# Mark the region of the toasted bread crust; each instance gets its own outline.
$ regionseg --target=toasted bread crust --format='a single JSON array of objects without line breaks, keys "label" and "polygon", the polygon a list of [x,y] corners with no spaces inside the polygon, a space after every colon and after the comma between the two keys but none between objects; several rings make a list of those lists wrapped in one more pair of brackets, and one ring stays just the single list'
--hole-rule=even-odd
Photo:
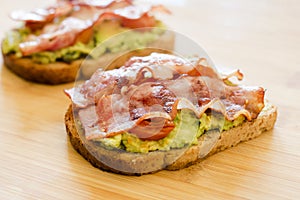
[{"label": "toasted bread crust", "polygon": [[[96,146],[86,141],[82,134],[82,131],[78,131],[74,122],[74,118],[72,108],[72,106],[69,107],[65,115],[65,121],[66,129],[72,145],[80,154],[94,166],[103,170],[128,175],[139,175],[156,172],[156,171],[164,169],[169,170],[176,170],[184,168],[218,152],[237,145],[238,143],[250,140],[273,128],[277,117],[277,108],[269,103],[266,103],[265,109],[260,114],[257,119],[250,122],[245,122],[241,125],[233,128],[227,131],[222,132],[221,135],[217,135],[217,142],[209,149],[209,153],[201,156],[207,147],[206,143],[212,140],[210,137],[215,133],[210,133],[202,135],[199,139],[198,145],[194,145],[186,149],[173,149],[167,152],[157,151],[144,154],[139,153],[119,152],[115,150],[108,150],[102,147]],[[103,159],[100,162],[96,157]],[[104,164],[102,161],[108,163],[109,165]],[[110,164],[114,165],[112,168]]]},{"label": "toasted bread crust", "polygon": [[54,85],[74,81],[81,63],[82,63],[83,59],[77,60],[70,63],[58,62],[46,64],[41,64],[33,62],[31,58],[19,58],[12,54],[7,55],[3,54],[4,62],[5,66],[13,72],[19,76],[27,80],[34,82]]},{"label": "toasted bread crust", "polygon": [[[127,61],[129,57],[134,56],[144,56],[148,55],[154,51],[164,53],[169,52],[174,49],[174,45],[175,35],[170,31],[166,31],[159,39],[152,43],[147,46],[151,48],[147,48],[144,50],[135,50],[128,53],[120,58],[117,58],[125,53],[125,52],[116,53],[112,54],[105,54],[100,57],[97,61],[93,61],[87,65],[88,68],[83,67],[81,65],[85,59],[79,59],[69,63],[63,62],[58,62],[46,64],[35,63],[31,58],[27,57],[18,58],[15,54],[4,54],[2,53],[5,66],[13,72],[19,76],[29,81],[46,84],[50,84],[52,85],[65,83],[75,81],[76,77],[80,76],[86,79],[90,77],[95,71],[99,66],[105,66],[109,63],[109,69],[117,68],[123,65]],[[82,67],[81,71],[80,71],[78,75],[78,70]],[[113,60],[113,63],[108,62]]]}]

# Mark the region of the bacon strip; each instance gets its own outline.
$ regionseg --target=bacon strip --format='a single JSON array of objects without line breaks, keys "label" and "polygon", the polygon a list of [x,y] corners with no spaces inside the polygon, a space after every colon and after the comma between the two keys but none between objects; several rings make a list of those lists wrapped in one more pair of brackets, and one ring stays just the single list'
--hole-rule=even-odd
[{"label": "bacon strip", "polygon": [[[105,20],[119,20],[122,26],[134,29],[137,28],[154,27],[156,23],[156,20],[152,14],[153,12],[158,11],[170,13],[164,6],[142,6],[132,5],[131,0],[112,0],[104,1],[82,0],[77,1],[59,1],[57,5],[44,9],[37,9],[30,12],[16,11],[11,14],[11,18],[18,21],[24,21],[28,27],[34,30],[40,29],[41,34],[39,35],[30,34],[24,42],[20,43],[19,47],[23,55],[26,56],[43,51],[53,51],[73,45],[75,42],[80,41],[85,43],[89,41],[93,34],[93,27],[94,27],[100,24]],[[54,20],[59,17],[59,20]]]},{"label": "bacon strip", "polygon": [[48,50],[52,51],[60,49],[70,45],[74,44],[78,35],[91,26],[92,22],[88,20],[81,20],[77,18],[68,17],[58,26],[51,32],[45,33],[39,36],[31,38],[30,40],[19,44],[19,47],[23,55],[26,56],[31,55],[31,54],[43,51]]},{"label": "bacon strip", "polygon": [[156,19],[155,18],[151,13],[159,11],[170,15],[170,11],[168,10],[163,6],[162,5],[149,7],[150,6],[132,6],[134,5],[126,7],[114,10],[115,11],[107,12],[103,13],[98,19],[96,23],[97,24],[101,23],[102,21],[107,20],[115,19],[120,20],[121,23],[124,27],[133,28],[131,29],[140,28],[154,27],[156,23]]},{"label": "bacon strip", "polygon": [[[194,70],[194,66],[198,70],[198,74],[203,74],[212,78],[218,76],[216,72],[211,68],[207,70],[208,67],[198,67],[198,60],[202,60],[204,59],[196,58],[186,59],[172,55],[156,53],[152,53],[150,56],[140,57],[133,57],[128,60],[124,66],[118,69],[110,70],[104,72],[100,70],[96,71],[90,79],[76,89],[79,92],[73,93],[73,89],[65,91],[78,108],[79,107],[84,107],[94,102],[94,96],[103,96],[103,90],[107,90],[107,87],[114,85],[118,82],[118,88],[114,88],[120,90],[125,84],[130,85],[134,84],[137,85],[141,84],[145,81],[170,79],[171,81],[174,77],[178,77],[167,85],[175,95],[183,95],[187,87],[190,87],[191,83],[184,76]],[[77,98],[80,93],[82,98]],[[181,97],[187,98],[187,94]],[[204,71],[210,71],[209,74]]]},{"label": "bacon strip", "polygon": [[99,8],[118,7],[121,5],[119,4],[126,5],[132,5],[132,0],[70,0],[68,1],[72,3],[72,5],[87,6]]},{"label": "bacon strip", "polygon": [[14,11],[10,14],[11,19],[15,20],[16,21],[23,21],[27,23],[45,23],[50,22],[56,17],[64,16],[68,14],[72,11],[73,7],[73,6],[70,2],[64,1],[59,1],[56,5],[46,8],[39,8],[32,11],[27,12],[22,10]]},{"label": "bacon strip", "polygon": [[72,12],[76,12],[72,9],[77,6],[76,10],[79,7],[87,7],[101,9],[109,8],[114,9],[132,5],[132,1],[130,0],[74,0],[58,0],[56,4],[52,6],[45,8],[38,8],[32,11],[26,12],[28,11],[20,10],[14,11],[10,14],[10,18],[16,21],[22,21],[26,23],[28,25],[32,23],[40,23],[44,25],[54,20],[54,18],[63,16],[67,17]]},{"label": "bacon strip", "polygon": [[[201,118],[201,115],[209,109],[222,114],[227,120],[233,120],[243,114],[249,121],[256,118],[264,106],[264,89],[260,87],[232,86],[225,84],[223,79],[219,77],[216,71],[203,64],[203,59],[193,59],[193,62],[171,55],[153,53],[149,56],[143,57],[132,57],[122,68],[108,71],[97,71],[90,80],[81,85],[66,92],[73,102],[75,109],[85,109],[94,105],[97,115],[97,129],[93,125],[92,134],[86,133],[87,139],[93,139],[113,136],[121,133],[125,131],[136,135],[142,139],[155,140],[160,139],[166,136],[173,130],[174,126],[173,122],[178,110],[187,109],[193,111],[197,117]],[[166,74],[161,74],[158,69],[166,72]],[[89,125],[85,131],[91,132]],[[195,74],[195,69],[199,70]]]}]

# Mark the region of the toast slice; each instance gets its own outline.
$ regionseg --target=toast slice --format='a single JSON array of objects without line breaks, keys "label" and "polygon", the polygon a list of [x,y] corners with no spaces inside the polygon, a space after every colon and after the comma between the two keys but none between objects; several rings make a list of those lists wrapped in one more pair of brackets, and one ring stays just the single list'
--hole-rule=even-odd
[{"label": "toast slice", "polygon": [[[256,119],[251,121],[247,121],[240,125],[222,133],[210,131],[204,134],[199,138],[198,144],[189,147],[185,149],[172,149],[169,151],[155,151],[147,153],[133,153],[104,148],[91,142],[86,141],[83,132],[80,127],[76,127],[73,114],[72,105],[70,105],[65,115],[65,123],[67,132],[71,143],[75,150],[79,152],[82,156],[94,166],[103,170],[128,175],[139,175],[151,173],[164,169],[169,170],[178,170],[189,166],[216,153],[237,145],[238,143],[250,140],[273,128],[277,117],[277,108],[268,102],[266,102],[264,108]],[[98,158],[101,158],[101,162]]]},{"label": "toast slice", "polygon": [[[53,85],[71,82],[76,80],[77,76],[78,77],[85,79],[89,78],[96,70],[97,68],[106,66],[109,64],[110,69],[117,68],[121,66],[127,61],[129,57],[136,56],[145,56],[150,54],[153,52],[159,52],[164,53],[172,51],[174,48],[175,38],[175,34],[171,31],[165,31],[157,40],[147,45],[146,49],[138,49],[128,52],[130,53],[124,51],[116,53],[107,53],[103,55],[98,59],[89,61],[84,59],[80,59],[73,61],[69,63],[63,62],[58,62],[46,64],[42,64],[34,62],[30,57],[23,57],[19,58],[14,54],[5,54],[2,52],[4,63],[6,67],[19,76],[29,81],[40,83]],[[124,53],[127,56],[123,56]]]}]

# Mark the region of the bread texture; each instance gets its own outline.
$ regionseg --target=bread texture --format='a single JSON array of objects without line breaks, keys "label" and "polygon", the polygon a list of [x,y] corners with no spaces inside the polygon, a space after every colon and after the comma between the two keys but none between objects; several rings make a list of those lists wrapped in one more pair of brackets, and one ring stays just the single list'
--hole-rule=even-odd
[{"label": "bread texture", "polygon": [[103,170],[128,175],[139,175],[151,173],[161,170],[178,170],[199,162],[207,157],[231,147],[235,146],[241,142],[248,141],[273,128],[277,117],[277,108],[273,105],[267,102],[266,103],[265,107],[256,119],[252,121],[247,121],[240,125],[222,133],[212,131],[204,134],[198,139],[198,144],[182,149],[172,149],[169,151],[155,151],[147,153],[133,153],[121,151],[113,149],[108,149],[85,140],[84,134],[81,128],[76,126],[72,109],[72,105],[70,105],[65,115],[65,123],[67,132],[71,143],[75,150],[79,152],[82,156],[94,166]]},{"label": "bread texture", "polygon": [[109,65],[110,69],[117,68],[123,65],[127,61],[129,57],[136,56],[145,56],[150,54],[154,51],[164,53],[172,51],[174,47],[174,43],[175,37],[174,33],[170,31],[166,31],[165,33],[161,35],[159,39],[147,45],[147,48],[139,49],[128,52],[108,53],[101,56],[98,60],[79,59],[69,63],[65,62],[58,62],[46,64],[42,64],[34,62],[30,57],[23,57],[19,58],[14,54],[4,54],[2,53],[5,66],[13,72],[19,76],[29,81],[40,83],[53,85],[71,82],[76,80],[77,77],[87,79],[94,73],[96,69]]},{"label": "bread texture", "polygon": [[43,64],[35,63],[32,59],[24,57],[25,58],[19,58],[12,54],[3,54],[3,58],[5,66],[13,72],[19,76],[29,81],[46,84],[50,84],[52,85],[70,82],[74,81],[76,77],[79,68],[83,60],[84,59],[77,60],[70,63],[60,62],[51,63],[47,64]]}]

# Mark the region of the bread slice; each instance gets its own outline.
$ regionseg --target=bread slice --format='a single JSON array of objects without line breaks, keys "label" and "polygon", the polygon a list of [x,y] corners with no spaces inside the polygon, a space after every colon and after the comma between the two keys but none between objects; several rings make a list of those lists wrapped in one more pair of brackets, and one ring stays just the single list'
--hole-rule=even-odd
[{"label": "bread slice", "polygon": [[273,105],[267,102],[266,103],[265,107],[259,115],[258,118],[252,121],[246,121],[241,125],[233,128],[220,134],[219,132],[212,132],[204,134],[199,138],[198,144],[182,149],[173,149],[167,152],[161,151],[157,151],[146,153],[133,153],[110,149],[105,148],[85,140],[84,134],[81,128],[76,126],[71,105],[69,107],[65,115],[65,122],[66,128],[70,141],[74,148],[76,150],[87,160],[94,166],[103,170],[128,175],[139,175],[151,173],[164,169],[169,170],[179,170],[202,160],[218,152],[237,145],[238,143],[250,140],[273,128],[277,117],[277,108]]},{"label": "bread slice", "polygon": [[[174,47],[175,34],[171,31],[165,31],[165,33],[161,35],[159,39],[147,45],[147,48],[134,50],[128,53],[125,52],[109,53],[102,55],[99,59],[95,60],[88,61],[83,59],[79,59],[69,63],[63,62],[58,62],[46,64],[42,64],[36,63],[29,57],[23,57],[19,58],[14,54],[4,54],[2,53],[5,66],[13,72],[19,76],[27,80],[34,82],[53,85],[75,81],[78,76],[82,78],[87,79],[94,73],[97,68],[107,66],[109,63],[110,69],[117,68],[123,65],[127,61],[129,57],[134,56],[145,56],[150,54],[155,51],[163,53],[170,52]],[[122,56],[125,53],[126,53],[126,56]],[[121,56],[122,58],[116,59]],[[84,60],[84,66],[82,64]]]},{"label": "bread slice", "polygon": [[41,64],[33,62],[32,59],[24,57],[25,58],[19,58],[12,54],[3,54],[4,63],[6,67],[19,76],[27,80],[34,82],[55,85],[53,84],[58,84],[70,82],[74,81],[76,77],[79,68],[83,60],[84,59],[77,60],[70,63],[60,62],[51,63],[47,64]]}]

